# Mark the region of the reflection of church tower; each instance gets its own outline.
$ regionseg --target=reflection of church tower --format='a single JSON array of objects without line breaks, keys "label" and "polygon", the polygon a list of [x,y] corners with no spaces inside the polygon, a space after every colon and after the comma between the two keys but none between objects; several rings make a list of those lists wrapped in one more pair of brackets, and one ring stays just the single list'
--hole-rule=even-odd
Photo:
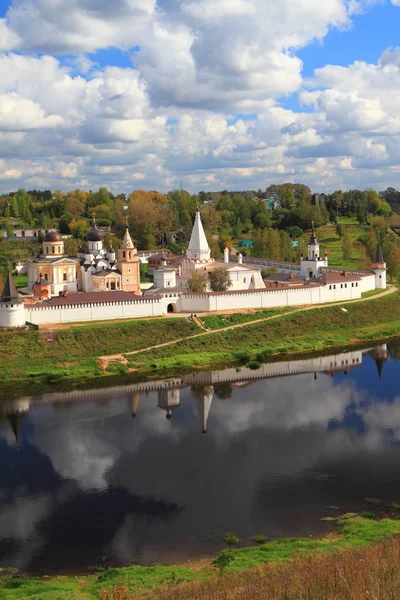
[{"label": "reflection of church tower", "polygon": [[180,406],[180,389],[164,389],[158,391],[158,407],[166,411],[166,418],[170,421],[172,418],[172,414],[173,410]]},{"label": "reflection of church tower", "polygon": [[214,392],[214,387],[211,385],[206,385],[203,392],[202,397],[198,396],[196,398],[197,407],[198,413],[202,423],[202,433],[207,433],[207,422],[213,398]]},{"label": "reflection of church tower", "polygon": [[22,428],[26,413],[10,413],[7,417],[13,431],[15,437],[17,449],[18,451],[20,448],[20,443]]},{"label": "reflection of church tower", "polygon": [[135,418],[136,416],[139,405],[140,394],[139,393],[135,393],[132,395],[131,402],[131,407],[132,417]]},{"label": "reflection of church tower", "polygon": [[130,235],[128,225],[126,225],[124,239],[121,247],[118,251],[118,260],[116,264],[116,268],[122,274],[121,283],[121,289],[126,292],[131,292],[135,294],[141,294],[140,285],[140,264],[136,249]]},{"label": "reflection of church tower", "polygon": [[371,355],[374,359],[376,364],[379,378],[380,380],[382,377],[383,367],[388,357],[387,345],[385,344],[375,348],[371,353]]}]

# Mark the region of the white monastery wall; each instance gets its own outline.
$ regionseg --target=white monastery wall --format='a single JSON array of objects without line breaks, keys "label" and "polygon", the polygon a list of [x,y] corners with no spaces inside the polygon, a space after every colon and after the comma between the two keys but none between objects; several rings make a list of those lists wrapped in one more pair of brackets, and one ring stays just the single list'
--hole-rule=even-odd
[{"label": "white monastery wall", "polygon": [[143,300],[126,302],[107,302],[95,304],[69,305],[38,307],[26,305],[25,310],[26,320],[35,324],[73,322],[84,321],[105,320],[157,316],[164,314],[164,308],[162,300],[157,298]]},{"label": "white monastery wall", "polygon": [[196,313],[234,309],[269,308],[287,306],[297,306],[355,299],[360,299],[362,291],[375,288],[367,287],[367,283],[363,281],[363,288],[360,281],[346,284],[337,284],[329,286],[315,285],[306,286],[296,289],[261,290],[206,294],[193,294],[187,293],[180,298],[180,311],[185,312],[192,312]]}]

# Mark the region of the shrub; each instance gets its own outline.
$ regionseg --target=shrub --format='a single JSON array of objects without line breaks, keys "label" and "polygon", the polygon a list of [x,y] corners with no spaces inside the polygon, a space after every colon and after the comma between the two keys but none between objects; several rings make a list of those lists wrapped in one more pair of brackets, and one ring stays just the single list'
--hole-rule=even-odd
[{"label": "shrub", "polygon": [[256,370],[260,368],[261,367],[261,363],[255,360],[251,360],[246,366],[252,370]]},{"label": "shrub", "polygon": [[258,544],[265,544],[268,540],[268,538],[266,536],[262,535],[257,535],[253,537],[252,540],[253,541]]},{"label": "shrub", "polygon": [[223,538],[226,544],[231,545],[237,544],[240,540],[237,535],[233,532],[228,532],[224,534]]}]

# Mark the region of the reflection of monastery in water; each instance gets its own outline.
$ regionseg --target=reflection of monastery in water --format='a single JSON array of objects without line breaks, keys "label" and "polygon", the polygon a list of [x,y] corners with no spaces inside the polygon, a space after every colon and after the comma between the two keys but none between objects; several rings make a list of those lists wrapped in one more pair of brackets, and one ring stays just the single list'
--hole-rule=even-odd
[{"label": "reflection of monastery in water", "polygon": [[379,378],[381,380],[384,364],[388,356],[387,346],[383,345],[369,350],[357,350],[340,354],[306,359],[262,364],[258,370],[252,370],[246,367],[225,369],[220,371],[207,371],[168,380],[149,381],[130,385],[80,391],[54,393],[2,401],[0,416],[8,420],[15,436],[17,447],[19,446],[20,435],[25,415],[36,407],[47,404],[66,405],[70,404],[111,400],[116,397],[128,401],[131,414],[135,418],[140,412],[141,393],[157,392],[157,407],[162,410],[169,421],[173,420],[173,414],[181,405],[180,390],[191,387],[193,397],[202,432],[206,434],[208,418],[215,394],[220,395],[220,388],[234,387],[243,388],[263,379],[311,373],[316,380],[318,375],[331,376],[340,373],[347,374],[350,370],[362,365],[363,355],[369,354],[375,361]]}]

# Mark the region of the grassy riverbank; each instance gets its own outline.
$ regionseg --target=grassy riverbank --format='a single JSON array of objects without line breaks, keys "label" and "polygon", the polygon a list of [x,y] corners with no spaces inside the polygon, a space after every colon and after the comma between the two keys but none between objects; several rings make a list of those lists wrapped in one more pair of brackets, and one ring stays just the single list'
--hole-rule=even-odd
[{"label": "grassy riverbank", "polygon": [[252,361],[263,362],[274,354],[293,354],[341,347],[396,336],[400,331],[400,293],[396,292],[381,298],[372,298],[367,301],[335,306],[318,307],[308,310],[283,315],[278,318],[210,334],[182,341],[172,345],[143,352],[139,355],[127,356],[131,366],[143,372],[163,373],[181,368],[210,366],[215,362],[234,361],[245,363]]},{"label": "grassy riverbank", "polygon": [[[20,576],[15,572],[3,572],[0,578],[0,597],[5,600],[97,600],[101,598],[130,600],[147,598],[167,600],[212,599],[219,600],[231,598],[298,599],[317,600],[328,597],[333,600],[358,599],[367,597],[382,598],[396,598],[389,592],[400,591],[400,574],[398,566],[400,551],[400,538],[392,538],[400,533],[400,520],[386,518],[378,521],[350,514],[338,518],[337,531],[322,539],[284,539],[265,543],[251,547],[225,550],[215,559],[206,560],[194,565],[165,567],[158,565],[147,567],[136,566],[105,570],[88,576],[31,578]],[[365,592],[381,586],[381,596],[366,596]],[[343,569],[347,565],[345,577],[334,578],[334,572]],[[360,590],[359,595],[350,593],[352,586]],[[338,595],[341,589],[346,590],[346,595]],[[121,595],[117,595],[117,589],[122,590]],[[359,587],[363,580],[364,588]]]},{"label": "grassy riverbank", "polygon": [[[109,383],[116,385],[121,382],[121,374],[128,368],[115,366],[106,371],[98,362],[98,356],[125,355],[129,367],[135,371],[129,377],[141,378],[167,375],[208,368],[222,368],[227,364],[246,364],[252,361],[254,367],[274,355],[289,355],[344,347],[400,335],[400,293],[396,292],[383,297],[371,297],[366,301],[340,305],[315,307],[309,310],[279,309],[242,314],[205,316],[204,321],[211,331],[207,334],[191,320],[182,318],[167,319],[163,318],[94,324],[53,330],[0,332],[0,397],[8,394],[40,393],[64,384],[69,386],[87,384],[107,374]],[[161,348],[147,349],[167,342],[175,342]],[[217,326],[227,328],[218,332]],[[134,354],[128,353],[143,350]]]},{"label": "grassy riverbank", "polygon": [[100,376],[105,373],[97,363],[97,357],[101,355],[137,350],[164,341],[168,341],[188,336],[198,332],[199,328],[192,322],[185,319],[154,319],[123,322],[104,323],[51,331],[0,331],[0,387],[8,382],[24,382],[29,381],[34,385],[44,382],[53,382],[68,378],[76,379]]}]

